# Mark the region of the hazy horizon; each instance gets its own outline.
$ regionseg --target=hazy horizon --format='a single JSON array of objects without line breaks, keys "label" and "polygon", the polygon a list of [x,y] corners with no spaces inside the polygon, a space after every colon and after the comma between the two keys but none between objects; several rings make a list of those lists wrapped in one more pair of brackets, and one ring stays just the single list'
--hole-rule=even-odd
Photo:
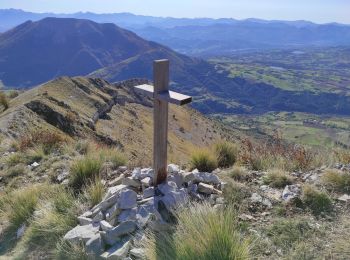
[{"label": "hazy horizon", "polygon": [[29,12],[44,13],[48,12],[53,13],[63,13],[90,12],[99,14],[114,13],[130,13],[140,15],[163,17],[186,18],[220,18],[247,19],[252,18],[268,20],[282,20],[289,21],[304,20],[319,23],[329,23],[334,22],[346,24],[350,24],[350,16],[347,14],[350,9],[350,2],[345,0],[324,1],[312,0],[306,2],[302,0],[285,0],[287,1],[269,0],[262,1],[256,0],[238,0],[234,1],[230,0],[219,0],[214,2],[207,0],[194,0],[190,2],[183,0],[171,3],[160,0],[150,0],[146,3],[142,3],[138,0],[130,0],[126,2],[111,0],[104,0],[101,5],[101,0],[75,0],[74,2],[67,0],[56,1],[38,0],[2,0],[0,4],[0,9],[20,9]]}]

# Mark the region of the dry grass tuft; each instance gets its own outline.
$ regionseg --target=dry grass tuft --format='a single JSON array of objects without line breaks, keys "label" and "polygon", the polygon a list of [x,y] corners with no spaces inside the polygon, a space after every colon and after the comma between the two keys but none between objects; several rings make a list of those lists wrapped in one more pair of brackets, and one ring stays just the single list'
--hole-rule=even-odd
[{"label": "dry grass tuft", "polygon": [[326,171],[322,177],[322,180],[328,188],[336,190],[337,191],[350,193],[350,174],[337,170],[333,170],[331,169]]},{"label": "dry grass tuft", "polygon": [[209,150],[205,149],[199,149],[193,153],[191,157],[190,165],[191,169],[197,169],[202,172],[211,172],[217,168],[217,162],[214,156]]},{"label": "dry grass tuft", "polygon": [[217,159],[218,166],[223,168],[227,168],[231,166],[236,162],[238,155],[239,150],[237,146],[234,144],[226,142],[220,142],[215,145],[215,152]]},{"label": "dry grass tuft", "polygon": [[9,104],[8,100],[6,96],[3,92],[0,91],[0,105],[3,106],[4,110],[8,109],[9,108]]},{"label": "dry grass tuft", "polygon": [[293,183],[293,179],[285,172],[281,170],[277,169],[272,169],[274,170],[270,170],[263,178],[264,183],[270,185],[271,187],[278,188],[283,188],[287,185],[291,185]]},{"label": "dry grass tuft", "polygon": [[331,199],[327,193],[320,191],[312,187],[313,186],[306,185],[305,187],[304,185],[302,200],[305,205],[311,210],[313,214],[317,216],[322,214],[326,214],[331,212],[333,208]]}]

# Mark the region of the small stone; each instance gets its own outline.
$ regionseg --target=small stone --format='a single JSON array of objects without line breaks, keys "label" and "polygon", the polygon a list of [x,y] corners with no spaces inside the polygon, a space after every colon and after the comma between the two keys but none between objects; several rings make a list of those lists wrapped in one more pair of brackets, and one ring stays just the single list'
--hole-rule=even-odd
[{"label": "small stone", "polygon": [[286,201],[290,201],[290,200],[300,196],[301,194],[301,189],[300,185],[296,184],[297,185],[287,185],[284,189],[282,193],[282,199]]},{"label": "small stone", "polygon": [[127,172],[128,167],[127,169],[127,166],[119,166],[118,169],[119,172],[124,173],[126,170]]},{"label": "small stone", "polygon": [[198,191],[202,193],[209,194],[213,194],[211,193],[217,194],[221,194],[222,192],[216,189],[211,185],[203,183],[199,183],[198,186]]},{"label": "small stone", "polygon": [[101,258],[104,259],[113,259],[120,260],[126,257],[128,253],[130,246],[130,241],[125,239],[125,240],[119,242],[112,247],[107,251],[102,254],[101,253]]},{"label": "small stone", "polygon": [[122,192],[121,190],[118,206],[121,209],[129,209],[133,208],[137,206],[137,193],[132,190],[123,190]]},{"label": "small stone", "polygon": [[113,206],[106,210],[105,214],[106,216],[106,220],[109,222],[113,219],[118,215],[120,214],[121,210],[118,206],[118,203],[114,204]]},{"label": "small stone", "polygon": [[40,167],[40,164],[36,162],[33,162],[30,166],[32,169],[37,168],[39,165]]},{"label": "small stone", "polygon": [[150,198],[148,197],[153,197],[154,195],[154,187],[150,187],[146,189],[143,191],[143,199]]},{"label": "small stone", "polygon": [[27,228],[25,224],[23,224],[17,229],[16,234],[16,238],[19,239],[23,236],[26,230],[26,228]]},{"label": "small stone", "polygon": [[184,172],[182,173],[181,173],[183,181],[184,182],[188,183],[193,181],[195,178],[195,174],[192,172]]},{"label": "small stone", "polygon": [[142,183],[143,187],[148,187],[152,185],[152,179],[150,177],[146,177],[141,180],[141,185]]},{"label": "small stone", "polygon": [[108,231],[114,228],[113,227],[113,226],[108,223],[107,221],[103,220],[101,221],[100,222],[100,227],[102,231]]},{"label": "small stone", "polygon": [[132,177],[128,177],[122,180],[122,184],[127,186],[139,189],[141,186],[141,182],[138,180],[132,178]]},{"label": "small stone", "polygon": [[56,177],[58,178],[56,178],[59,183],[60,181],[60,183],[68,177],[69,173],[70,172],[66,171],[64,172],[63,172]]},{"label": "small stone", "polygon": [[97,214],[96,214],[92,220],[95,222],[98,222],[104,219],[104,215],[101,211]]},{"label": "small stone", "polygon": [[109,187],[110,186],[113,186],[122,184],[123,179],[127,178],[126,177],[125,174],[121,174],[121,175],[117,177],[111,181],[108,182]]},{"label": "small stone", "polygon": [[252,221],[250,220],[254,220],[256,219],[252,216],[247,214],[241,214],[240,216],[239,214],[239,219],[244,220],[245,220],[248,221],[246,220]]},{"label": "small stone", "polygon": [[94,221],[90,218],[84,217],[83,216],[79,216],[78,219],[79,224],[83,226],[83,225],[87,225],[92,223]]},{"label": "small stone", "polygon": [[143,249],[141,248],[134,248],[130,250],[130,255],[135,257],[137,259],[143,259],[145,257],[145,253]]},{"label": "small stone", "polygon": [[168,174],[178,173],[180,170],[178,165],[173,164],[169,164],[168,167]]},{"label": "small stone", "polygon": [[343,195],[338,198],[339,201],[346,202],[350,201],[350,196],[346,194]]},{"label": "small stone", "polygon": [[202,183],[213,184],[220,184],[221,182],[217,175],[213,174],[214,173],[199,172],[198,173],[194,173],[194,178],[193,182],[195,183],[204,182]]}]

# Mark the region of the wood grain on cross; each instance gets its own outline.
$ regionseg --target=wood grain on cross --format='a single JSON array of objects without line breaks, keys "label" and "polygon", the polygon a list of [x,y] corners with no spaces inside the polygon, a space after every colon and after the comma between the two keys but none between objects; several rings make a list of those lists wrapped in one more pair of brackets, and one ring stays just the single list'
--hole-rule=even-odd
[{"label": "wood grain on cross", "polygon": [[154,98],[154,128],[153,161],[153,166],[155,173],[154,185],[157,185],[166,180],[167,174],[167,150],[168,128],[168,104],[171,103],[179,105],[183,105],[192,102],[192,97],[168,90],[169,82],[169,60],[155,60],[153,66],[153,82],[154,86],[148,85],[140,85],[135,87],[136,91],[138,92]]}]

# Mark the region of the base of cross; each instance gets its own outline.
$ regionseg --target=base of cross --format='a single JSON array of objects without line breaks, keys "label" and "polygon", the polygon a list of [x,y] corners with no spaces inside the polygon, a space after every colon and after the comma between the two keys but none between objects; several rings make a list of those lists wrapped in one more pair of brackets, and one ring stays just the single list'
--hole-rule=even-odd
[{"label": "base of cross", "polygon": [[150,97],[154,98],[154,129],[153,160],[153,166],[155,173],[154,185],[156,186],[167,180],[167,152],[168,130],[168,104],[171,103],[179,105],[184,105],[189,103],[192,101],[192,97],[175,92],[169,90],[169,60],[156,60],[153,64],[153,85],[140,85],[135,87],[135,90]]}]

